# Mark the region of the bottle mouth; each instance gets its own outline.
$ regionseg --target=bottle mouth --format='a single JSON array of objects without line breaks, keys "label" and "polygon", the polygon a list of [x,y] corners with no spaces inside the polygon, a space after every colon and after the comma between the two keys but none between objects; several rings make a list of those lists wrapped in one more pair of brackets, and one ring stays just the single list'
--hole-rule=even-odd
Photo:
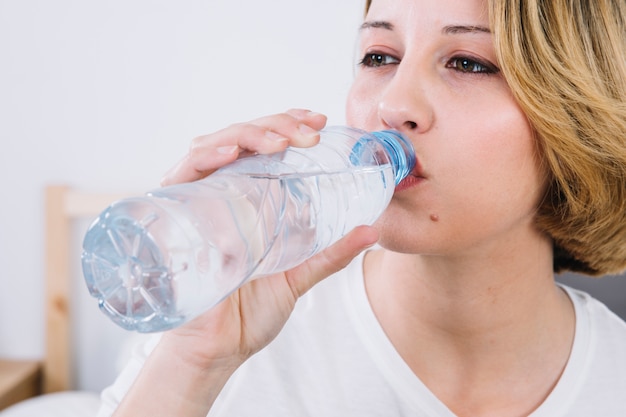
[{"label": "bottle mouth", "polygon": [[379,139],[387,151],[390,157],[395,176],[395,185],[397,185],[412,172],[416,164],[416,158],[413,146],[407,138],[399,132],[395,130],[372,131],[372,135]]}]

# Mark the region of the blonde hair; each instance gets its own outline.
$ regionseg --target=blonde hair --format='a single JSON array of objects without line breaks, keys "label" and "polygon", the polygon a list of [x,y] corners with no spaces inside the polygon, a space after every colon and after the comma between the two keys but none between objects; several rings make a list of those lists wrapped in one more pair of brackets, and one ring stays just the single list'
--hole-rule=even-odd
[{"label": "blonde hair", "polygon": [[501,70],[514,95],[535,129],[540,150],[551,176],[546,196],[539,209],[536,220],[539,227],[553,238],[555,248],[554,271],[569,270],[594,275],[620,272],[626,267],[626,2],[619,0],[489,0],[491,24]]},{"label": "blonde hair", "polygon": [[[626,266],[626,2],[622,0],[489,0],[491,29],[501,71],[516,99],[534,128],[540,152],[549,174],[547,191],[536,217],[537,226],[554,240],[554,272],[568,270],[597,276],[623,271]],[[367,12],[372,0],[365,0]]]}]

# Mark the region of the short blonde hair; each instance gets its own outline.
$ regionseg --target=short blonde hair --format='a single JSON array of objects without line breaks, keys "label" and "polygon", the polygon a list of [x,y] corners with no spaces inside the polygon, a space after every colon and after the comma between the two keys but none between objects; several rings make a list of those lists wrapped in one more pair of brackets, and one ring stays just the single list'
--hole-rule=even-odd
[{"label": "short blonde hair", "polygon": [[[534,128],[541,156],[549,174],[547,191],[536,217],[537,226],[552,238],[554,245],[554,272],[569,270],[596,276],[623,271],[626,266],[626,2],[622,0],[488,0],[491,28],[501,71],[516,99]],[[372,0],[365,0],[367,12]]]},{"label": "short blonde hair", "polygon": [[540,228],[553,238],[555,249],[554,268],[556,272],[567,270],[595,275],[621,272],[626,266],[626,3],[621,0],[489,0],[491,24],[501,70],[514,95],[536,131],[539,149],[551,175],[546,196],[538,211],[536,222]]}]

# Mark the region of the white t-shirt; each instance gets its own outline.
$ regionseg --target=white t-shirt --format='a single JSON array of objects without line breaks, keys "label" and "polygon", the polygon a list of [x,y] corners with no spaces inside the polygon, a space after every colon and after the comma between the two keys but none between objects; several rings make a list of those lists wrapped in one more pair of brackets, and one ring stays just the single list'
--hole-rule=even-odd
[{"label": "white t-shirt", "polygon": [[[230,379],[211,410],[209,417],[282,416],[358,417],[381,416],[455,417],[453,413],[434,396],[399,356],[376,319],[366,296],[360,256],[345,269],[319,284],[297,302],[296,309],[280,334],[271,344],[244,363]],[[531,416],[536,417],[622,417],[626,416],[626,324],[602,304],[585,293],[564,287],[574,303],[576,316],[575,340],[568,363],[557,385],[545,401]],[[98,417],[110,416],[137,374],[154,343],[140,349],[114,384],[102,393],[103,405]]]}]

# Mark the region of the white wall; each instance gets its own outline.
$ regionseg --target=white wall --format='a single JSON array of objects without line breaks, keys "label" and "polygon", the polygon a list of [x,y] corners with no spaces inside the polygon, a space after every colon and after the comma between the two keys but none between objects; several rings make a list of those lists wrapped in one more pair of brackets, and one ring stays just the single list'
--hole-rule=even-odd
[{"label": "white wall", "polygon": [[[219,129],[228,124],[295,107],[305,107],[328,114],[331,124],[343,124],[344,97],[351,81],[356,33],[364,0],[176,0],[0,0],[0,180],[3,188],[0,222],[0,357],[40,358],[44,348],[43,286],[43,185],[57,183],[102,190],[147,190],[158,185],[161,175],[185,152],[192,137]],[[81,320],[86,328],[77,331],[82,349],[78,356],[85,373],[79,379],[83,388],[98,389],[112,378],[109,360],[120,332],[101,317],[91,299],[77,308],[88,310]],[[77,270],[77,299],[86,294]],[[83,228],[77,232],[76,261]]]}]

